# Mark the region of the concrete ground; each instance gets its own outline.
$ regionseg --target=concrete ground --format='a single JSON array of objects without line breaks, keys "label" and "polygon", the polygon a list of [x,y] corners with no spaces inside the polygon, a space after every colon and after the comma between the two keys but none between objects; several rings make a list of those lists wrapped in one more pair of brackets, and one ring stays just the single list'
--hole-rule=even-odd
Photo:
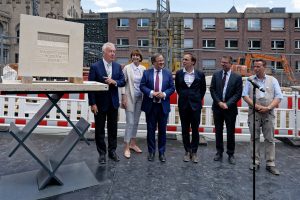
[{"label": "concrete ground", "polygon": [[[143,137],[138,139],[138,143],[144,152],[141,154],[136,154],[132,153],[132,159],[127,159],[122,156],[123,144],[123,138],[119,138],[117,151],[121,159],[117,164],[109,159],[107,165],[99,165],[97,160],[98,158],[94,141],[89,146],[81,140],[63,164],[77,163],[83,161],[87,164],[99,182],[99,185],[84,189],[48,198],[52,200],[70,200],[119,199],[186,199],[231,199],[244,200],[253,199],[252,194],[252,172],[248,169],[250,162],[249,142],[236,142],[236,165],[230,165],[227,161],[227,157],[225,154],[222,162],[215,162],[213,159],[215,152],[214,141],[209,141],[207,146],[199,146],[198,154],[200,159],[198,164],[182,162],[184,151],[181,141],[175,140],[167,140],[166,163],[160,163],[157,154],[154,162],[147,161],[147,154],[146,141]],[[263,161],[260,169],[256,174],[256,199],[270,199],[295,200],[300,198],[300,147],[291,147],[278,141],[276,145],[276,164],[282,174],[279,176],[275,176],[267,172],[264,166],[265,162]],[[21,147],[12,158],[8,158],[9,144],[12,138],[8,133],[1,132],[0,135],[0,176],[35,170],[40,168],[39,164]],[[46,154],[50,154],[62,140],[63,136],[50,136],[35,134],[30,139]]]}]

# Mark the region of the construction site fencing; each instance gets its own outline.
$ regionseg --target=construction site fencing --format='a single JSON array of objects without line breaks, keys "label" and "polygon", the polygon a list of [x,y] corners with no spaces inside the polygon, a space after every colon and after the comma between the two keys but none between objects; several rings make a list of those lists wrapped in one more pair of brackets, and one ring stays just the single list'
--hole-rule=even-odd
[{"label": "construction site fencing", "polygon": [[[44,95],[0,95],[0,125],[8,127],[11,122],[13,122],[18,126],[24,126],[43,105],[47,99]],[[292,138],[296,137],[300,137],[300,96],[297,94],[284,94],[284,97],[279,107],[275,109],[275,114],[276,118],[275,123],[275,137],[288,137]],[[87,94],[68,94],[63,97],[59,103],[59,105],[63,111],[67,114],[71,121],[76,122],[82,117],[88,120],[91,124],[91,130],[95,129],[94,117],[89,108]],[[205,135],[214,135],[215,129],[213,119],[213,113],[211,108],[212,100],[210,92],[206,92],[203,102],[203,108],[201,114],[201,120],[199,128],[199,133]],[[55,129],[60,128],[62,133],[64,129],[71,129],[70,125],[58,111],[56,108],[53,108],[49,114],[39,123],[39,128],[46,128],[51,133],[51,128]],[[237,137],[242,136],[249,135],[248,122],[248,105],[241,99],[238,103],[238,114],[236,122],[236,128],[235,133]],[[168,134],[181,134],[181,126],[177,103],[178,97],[175,92],[171,97],[171,110],[168,121],[167,128]],[[124,129],[126,122],[125,110],[120,108],[118,124],[119,129]],[[139,131],[146,131],[146,123],[145,114],[142,112],[140,119]],[[224,134],[226,134],[226,128],[224,128]]]}]

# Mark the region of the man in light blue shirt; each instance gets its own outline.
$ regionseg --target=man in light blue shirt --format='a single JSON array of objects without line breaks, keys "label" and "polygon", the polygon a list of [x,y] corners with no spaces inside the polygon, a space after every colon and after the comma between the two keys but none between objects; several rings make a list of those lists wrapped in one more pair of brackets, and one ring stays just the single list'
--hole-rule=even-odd
[{"label": "man in light blue shirt", "polygon": [[[265,93],[256,88],[256,103],[254,106],[252,101],[253,95],[253,87],[251,83],[247,81],[242,94],[243,98],[249,106],[248,117],[248,125],[250,130],[251,136],[250,146],[251,150],[251,157],[253,154],[253,143],[254,137],[255,139],[255,165],[251,164],[250,167],[251,170],[258,170],[260,165],[260,137],[261,129],[265,139],[265,146],[266,168],[269,172],[275,175],[280,175],[279,170],[275,166],[275,153],[274,130],[275,116],[274,112],[274,108],[278,106],[280,102],[283,97],[278,81],[273,77],[265,74],[266,64],[265,60],[260,59],[254,62],[254,75],[249,78],[259,86],[264,89]],[[253,135],[253,107],[255,107],[255,137]]]}]

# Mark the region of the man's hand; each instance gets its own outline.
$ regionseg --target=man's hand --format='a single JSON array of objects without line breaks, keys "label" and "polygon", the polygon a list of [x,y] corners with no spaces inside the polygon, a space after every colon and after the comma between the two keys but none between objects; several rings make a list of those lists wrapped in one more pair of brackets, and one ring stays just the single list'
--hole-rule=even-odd
[{"label": "man's hand", "polygon": [[95,104],[91,106],[91,112],[95,114],[93,115],[97,115],[98,111],[97,105]]},{"label": "man's hand", "polygon": [[153,96],[159,99],[161,99],[165,98],[165,96],[163,92],[153,92]]},{"label": "man's hand", "polygon": [[116,81],[108,77],[105,77],[105,83],[109,85],[114,85],[115,87],[117,83],[116,82]]},{"label": "man's hand", "polygon": [[255,104],[255,110],[260,113],[266,113],[270,111],[268,107],[257,104]]},{"label": "man's hand", "polygon": [[228,108],[227,104],[223,102],[219,102],[218,104],[221,108],[227,110],[225,109],[229,109]]}]

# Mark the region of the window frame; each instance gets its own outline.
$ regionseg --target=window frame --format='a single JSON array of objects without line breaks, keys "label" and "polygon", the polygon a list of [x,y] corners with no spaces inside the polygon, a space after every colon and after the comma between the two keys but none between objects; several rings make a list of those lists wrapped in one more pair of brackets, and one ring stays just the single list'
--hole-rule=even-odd
[{"label": "window frame", "polygon": [[[285,30],[285,22],[284,18],[272,18],[271,21],[271,31],[281,31]],[[278,26],[278,27],[273,25],[276,25],[273,23],[278,22],[280,21],[278,20],[282,21],[283,25],[282,23],[282,26]]]},{"label": "window frame", "polygon": [[[214,18],[203,18],[202,21],[202,30],[215,30],[216,28],[216,19]],[[204,22],[209,22],[211,19],[214,23],[210,25],[210,24]],[[212,27],[207,27],[210,26]]]},{"label": "window frame", "polygon": [[[238,49],[238,39],[225,39],[224,43],[226,49]],[[231,47],[230,42],[232,41],[236,41],[237,42],[237,46],[235,47]],[[227,42],[229,45],[230,46],[227,45],[226,47],[226,42],[227,40]]]},{"label": "window frame", "polygon": [[[150,19],[148,18],[138,18],[137,21],[137,27],[140,28],[145,28],[150,26]],[[143,22],[144,20],[148,20],[148,25],[145,25],[144,27]]]},{"label": "window frame", "polygon": [[[129,27],[129,19],[127,18],[118,18],[117,21],[117,27],[121,27],[119,28],[124,27]],[[123,25],[123,20],[127,20],[128,24],[127,22],[127,25]]]},{"label": "window frame", "polygon": [[[139,38],[137,41],[137,46],[141,48],[145,48],[150,46],[150,42],[149,39],[145,38]],[[143,41],[147,41],[148,42],[148,46],[140,45],[139,44],[140,40],[142,45]]]},{"label": "window frame", "polygon": [[[186,38],[184,39],[184,43],[183,47],[186,49],[193,49],[194,47],[194,43],[192,42],[194,42],[193,38]],[[192,41],[191,44],[191,46],[184,46],[186,45],[186,41]]]},{"label": "window frame", "polygon": [[296,39],[295,42],[295,46],[294,46],[296,50],[300,50],[300,39]]},{"label": "window frame", "polygon": [[[117,43],[116,41],[117,47],[129,47],[129,38],[117,38]],[[128,44],[126,45],[123,44],[123,40],[127,40],[128,42]],[[119,42],[120,40],[120,44]]]},{"label": "window frame", "polygon": [[[193,30],[193,18],[184,18],[184,30]],[[186,25],[186,21],[189,21],[187,20],[191,20],[191,24],[187,24],[187,27]],[[188,26],[189,25],[191,26]]]},{"label": "window frame", "polygon": [[[262,20],[259,18],[249,18],[247,21],[247,30],[250,31],[261,31],[262,29],[262,24],[261,26],[262,22],[261,24]],[[254,25],[257,25],[254,23],[253,22],[254,22],[257,21],[259,22],[259,27],[257,28],[256,29]],[[249,23],[251,22],[253,23]]]},{"label": "window frame", "polygon": [[[271,40],[271,49],[274,50],[284,50],[285,48],[285,40],[277,39],[273,40]],[[278,47],[277,41],[278,42],[283,42],[283,47]]]},{"label": "window frame", "polygon": [[[202,39],[202,48],[209,49],[217,48],[216,47],[216,39]],[[209,41],[213,41],[214,42],[214,46],[213,47],[209,47],[208,45]],[[205,40],[205,44],[204,46],[204,42]]]},{"label": "window frame", "polygon": [[296,29],[300,30],[300,18],[295,18],[295,22],[294,26],[295,24],[295,29]]},{"label": "window frame", "polygon": [[[203,70],[215,70],[217,67],[216,63],[216,59],[202,59],[202,64],[201,62]],[[213,66],[213,65],[205,65],[204,61],[205,63],[205,61],[210,62],[208,61],[213,61],[214,62],[214,66],[215,67],[205,67],[208,66]]]},{"label": "window frame", "polygon": [[[224,21],[224,29],[227,30],[234,30],[232,31],[238,30],[238,19],[236,18],[225,18]],[[229,25],[233,22],[230,21],[235,20],[234,24],[235,23],[236,23],[234,27],[232,27]],[[230,22],[227,22],[228,21]],[[227,26],[228,25],[230,26]]]},{"label": "window frame", "polygon": [[[249,50],[261,50],[262,46],[262,44],[260,43],[262,43],[261,39],[248,39],[248,47]],[[259,47],[255,47],[253,46],[253,42],[259,42],[260,44],[260,46]],[[251,42],[251,45],[249,45],[250,44]]]}]

